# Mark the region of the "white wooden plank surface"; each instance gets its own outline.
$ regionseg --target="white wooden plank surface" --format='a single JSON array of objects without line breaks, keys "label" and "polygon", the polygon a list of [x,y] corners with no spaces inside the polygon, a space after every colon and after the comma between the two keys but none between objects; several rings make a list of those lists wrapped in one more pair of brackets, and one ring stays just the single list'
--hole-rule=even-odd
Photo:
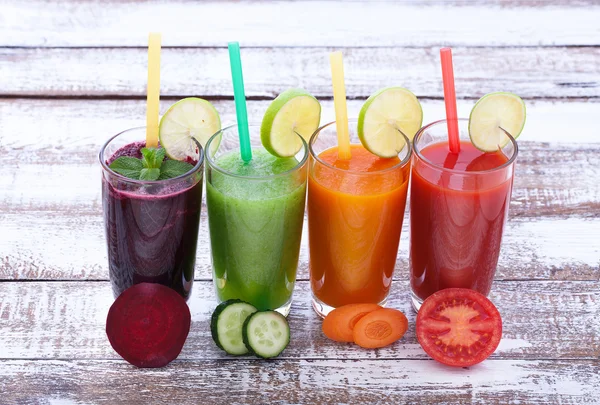
[{"label": "white wooden plank surface", "polygon": [[[493,91],[513,91],[526,98],[600,97],[600,47],[519,47],[497,48],[453,48],[457,96],[461,98],[476,98]],[[22,49],[0,49],[0,95],[126,97],[145,97],[146,83],[147,52],[144,48]],[[380,88],[397,85],[409,88],[419,97],[443,98],[438,46],[430,48],[349,48],[344,50],[345,77],[348,98],[367,97]],[[246,96],[251,97],[273,97],[288,87],[303,87],[316,96],[331,98],[332,94],[328,55],[334,48],[321,47],[317,48],[242,48]],[[202,95],[214,97],[233,96],[227,48],[172,48],[162,50],[161,95],[168,96]]]},{"label": "white wooden plank surface", "polygon": [[598,360],[580,361],[545,361],[497,360],[488,362],[470,369],[451,369],[427,360],[388,360],[297,360],[275,361],[244,360],[224,361],[179,361],[165,369],[137,370],[119,361],[14,360],[0,361],[0,388],[8,405],[67,404],[145,404],[152,403],[203,404],[276,404],[368,404],[379,405],[412,403],[453,404],[597,404],[599,399],[597,388],[600,383],[599,364]]},{"label": "white wooden plank surface", "polygon": [[[38,99],[0,98],[0,147],[7,164],[17,164],[12,159],[17,158],[21,161],[33,163],[42,157],[38,155],[39,151],[55,152],[81,150],[74,158],[81,163],[93,163],[101,145],[114,134],[129,128],[145,125],[145,100],[134,100]],[[582,148],[581,144],[600,143],[600,96],[598,99],[570,100],[526,100],[527,110],[527,122],[519,142],[530,142],[557,144],[566,149]],[[445,108],[442,100],[421,99],[425,124],[445,117]],[[221,117],[222,125],[227,126],[235,122],[234,100],[211,100]],[[248,102],[248,112],[251,122],[259,124],[271,100]],[[335,120],[332,100],[322,99],[321,124]],[[348,100],[349,117],[357,117],[368,94],[357,100]],[[475,100],[458,100],[458,116],[468,117]],[[160,111],[164,112],[178,99],[168,98],[161,101]],[[16,152],[23,151],[22,155],[5,156],[8,151]]]},{"label": "white wooden plank surface", "polygon": [[[142,124],[144,102],[132,100],[113,101],[41,100],[14,99],[0,101],[0,166],[5,168],[5,175],[0,176],[0,226],[5,231],[0,234],[0,279],[107,279],[107,263],[103,230],[99,186],[100,171],[96,155],[101,144],[112,134],[127,127]],[[580,144],[590,138],[585,128],[597,123],[594,117],[600,113],[600,103],[581,103],[531,102],[528,126],[521,138],[521,148],[511,208],[512,219],[508,224],[497,276],[501,279],[546,278],[555,279],[598,280],[600,276],[600,247],[594,242],[600,238],[598,222],[600,211],[600,156],[597,144]],[[206,218],[202,217],[196,276],[204,280],[211,277]],[[398,277],[405,277],[408,253],[408,222],[405,221],[398,261]],[[443,104],[438,101],[425,101],[426,120],[443,115]],[[215,102],[225,123],[233,120],[232,101]],[[251,116],[261,117],[268,101],[249,102]],[[306,278],[307,249],[305,238],[301,252],[300,277]],[[568,133],[574,144],[556,143],[549,147],[538,141],[558,139]],[[333,118],[331,101],[325,101],[323,121]],[[459,111],[469,111],[472,101],[459,103]],[[357,112],[363,101],[350,102],[350,111]],[[163,112],[170,102],[163,102]],[[574,124],[581,130],[573,130]]]},{"label": "white wooden plank surface", "polygon": [[[96,202],[96,208],[88,213],[85,207],[71,206],[61,212],[59,204],[46,210],[33,208],[28,211],[18,210],[0,215],[0,280],[38,279],[79,280],[108,278],[107,262],[101,207]],[[513,280],[530,279],[582,280],[600,280],[600,247],[597,242],[600,238],[600,218],[588,218],[573,217],[561,219],[548,218],[520,220],[510,219],[506,226],[496,278]],[[207,222],[203,208],[198,246],[195,278],[206,280],[212,278]],[[409,236],[407,220],[402,233],[396,268],[395,278],[404,280],[407,276]],[[308,279],[306,224],[301,248],[298,278]]]},{"label": "white wooden plank surface", "polygon": [[147,33],[159,29],[164,33],[164,44],[179,46],[221,46],[230,40],[240,40],[245,46],[323,46],[325,42],[332,46],[428,46],[451,45],[488,46],[509,45],[597,45],[600,33],[600,8],[597,1],[551,1],[547,6],[545,1],[486,1],[482,3],[473,1],[431,2],[376,2],[298,1],[294,2],[246,1],[219,1],[191,2],[183,0],[164,2],[122,1],[112,0],[99,3],[84,0],[64,2],[4,0],[0,17],[0,46],[145,46]]},{"label": "white wooden plank surface", "polygon": [[[598,339],[600,304],[600,143],[600,3],[596,0],[476,0],[377,2],[306,1],[286,2],[248,1],[91,1],[0,0],[0,197],[0,404],[180,403],[345,403],[349,404],[428,403],[600,403],[600,343]],[[282,357],[273,361],[227,358],[211,343],[207,320],[214,305],[205,217],[202,219],[195,290],[190,301],[194,325],[180,359],[162,370],[137,370],[118,358],[106,341],[103,327],[112,298],[107,277],[96,152],[109,135],[144,122],[146,34],[159,27],[163,34],[163,96],[162,111],[181,95],[210,96],[227,124],[234,119],[227,54],[223,46],[232,39],[241,41],[252,118],[259,122],[270,98],[289,86],[303,86],[323,99],[323,122],[333,119],[327,52],[344,47],[350,114],[355,116],[367,95],[381,87],[400,83],[422,96],[426,123],[444,116],[437,50],[442,45],[453,45],[460,115],[467,116],[475,98],[492,90],[510,90],[528,98],[528,124],[519,142],[521,147],[511,211],[492,297],[504,318],[504,339],[492,359],[469,369],[449,369],[429,360],[415,340],[413,315],[407,296],[408,231],[404,229],[390,305],[406,311],[412,326],[403,340],[388,348],[370,352],[327,341],[320,332],[320,322],[309,306],[306,239],[302,246],[298,286],[290,320],[294,339]]]},{"label": "white wooden plank surface", "polygon": [[[113,301],[109,282],[0,282],[0,359],[120,359],[108,343],[105,332],[106,315]],[[537,281],[496,281],[489,298],[497,305],[503,320],[503,339],[492,359],[598,359],[600,348],[597,332],[600,328],[600,287],[597,282]],[[329,340],[321,333],[321,321],[312,309],[310,302],[310,287],[307,281],[298,282],[289,319],[292,337],[290,344],[277,360],[282,361],[286,359],[429,359],[416,340],[414,327],[415,314],[410,305],[408,282],[406,277],[394,282],[388,306],[404,311],[409,321],[409,330],[399,342],[385,348],[374,350],[361,349],[351,344],[340,344]],[[214,289],[211,281],[195,282],[189,304],[193,320],[190,332],[179,360],[233,360],[213,344],[209,328],[212,311],[216,305]]]}]

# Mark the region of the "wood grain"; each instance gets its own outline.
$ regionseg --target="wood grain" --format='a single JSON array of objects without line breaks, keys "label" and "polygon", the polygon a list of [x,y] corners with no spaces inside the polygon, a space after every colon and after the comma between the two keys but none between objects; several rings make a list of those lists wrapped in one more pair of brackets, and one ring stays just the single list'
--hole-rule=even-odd
[{"label": "wood grain", "polygon": [[361,1],[344,3],[333,1],[305,1],[285,2],[253,1],[219,1],[193,2],[182,0],[165,2],[127,1],[110,0],[101,3],[79,0],[56,2],[41,0],[22,2],[18,0],[4,0],[0,17],[0,46],[146,46],[148,32],[160,27],[166,46],[221,46],[228,41],[239,39],[246,46],[321,46],[326,43],[332,46],[417,46],[464,45],[474,46],[557,45],[596,45],[599,32],[600,7],[593,1],[526,1],[476,1],[426,2],[412,0],[408,2],[375,2]]},{"label": "wood grain", "polygon": [[[91,206],[60,203],[26,206],[0,214],[0,280],[106,280],[108,276],[108,264],[100,203],[97,197]],[[563,209],[562,218],[513,218],[507,222],[496,277],[500,280],[552,279],[557,280],[600,280],[600,248],[597,242],[600,238],[600,221],[597,210],[593,219],[577,215],[567,218]],[[204,208],[200,225],[195,274],[195,278],[207,280],[212,277],[206,213]],[[394,277],[401,280],[407,278],[409,235],[407,221],[404,222]],[[297,276],[301,279],[308,279],[308,257],[306,227],[305,223]]]},{"label": "wood grain", "polygon": [[[100,199],[100,169],[95,154],[108,136],[128,127],[143,124],[144,100],[50,100],[0,99],[0,165],[5,171],[0,183],[0,279],[107,279],[107,265]],[[598,280],[600,276],[600,248],[596,242],[600,237],[600,168],[600,144],[587,144],[597,124],[600,102],[530,102],[528,125],[520,139],[521,150],[518,162],[509,223],[506,232],[497,275],[498,279]],[[211,277],[206,218],[202,217],[196,271],[197,278],[206,279]],[[408,251],[408,221],[405,221],[397,264],[397,277],[406,278]],[[443,102],[426,100],[424,104],[426,122],[443,115]],[[232,101],[215,101],[225,123],[233,121]],[[249,102],[250,117],[261,117],[269,101]],[[302,245],[299,278],[307,278],[306,237]],[[332,102],[323,101],[323,122],[333,118]],[[473,102],[459,102],[459,113],[467,114]],[[354,100],[349,104],[350,112],[356,114],[363,100]],[[172,102],[163,101],[162,112]],[[564,143],[566,135],[570,143]]]},{"label": "wood grain", "polygon": [[[500,90],[513,91],[526,98],[600,97],[600,47],[516,47],[500,48],[479,47],[475,48],[453,48],[458,98],[477,98],[487,93]],[[0,48],[0,95],[115,97],[145,97],[147,52],[144,48],[118,48],[46,49]],[[443,97],[438,48],[358,48],[345,49],[344,58],[347,95],[351,98],[367,97],[379,88],[396,85],[409,88],[419,97]],[[302,87],[319,97],[332,97],[330,70],[327,54],[335,48],[321,47],[317,48],[247,48],[242,50],[246,96],[272,98],[288,87]],[[161,95],[177,97],[196,95],[215,97],[233,95],[227,48],[170,48],[162,51]]]},{"label": "wood grain", "polygon": [[[101,209],[99,183],[101,171],[97,158],[98,146],[83,149],[66,147],[56,150],[48,148],[33,150],[25,149],[4,151],[0,159],[5,174],[0,180],[0,185],[4,191],[0,201],[1,207],[10,212],[60,211],[71,212],[76,209],[82,215],[99,213]],[[512,201],[511,214],[518,218],[545,217],[564,218],[575,215],[596,219],[600,214],[600,185],[597,179],[600,174],[600,144],[581,145],[586,149],[579,151],[560,145],[549,146],[544,144],[522,141],[516,172]],[[556,181],[560,178],[570,178],[570,182]],[[53,193],[57,189],[61,189],[61,193]]]},{"label": "wood grain", "polygon": [[[114,299],[108,282],[2,282],[0,286],[0,359],[115,359],[119,358],[109,345],[104,331],[107,312]],[[600,311],[600,287],[594,282],[496,281],[489,298],[498,306],[503,318],[503,341],[492,357],[496,359],[597,359],[600,355],[600,342],[597,338],[600,322],[596,314]],[[278,359],[428,359],[416,340],[414,327],[415,315],[410,305],[407,280],[403,279],[393,285],[389,306],[403,311],[408,317],[410,326],[406,335],[396,344],[377,350],[361,350],[350,344],[340,344],[327,340],[321,332],[321,322],[310,305],[310,287],[308,282],[298,282],[289,319],[292,336],[290,345]],[[189,304],[192,317],[192,328],[179,359],[188,360],[233,360],[213,344],[209,328],[211,314],[216,304],[212,282],[200,281],[195,283]]]},{"label": "wood grain", "polygon": [[[99,100],[77,99],[42,99],[0,98],[0,151],[23,152],[11,157],[27,162],[35,162],[42,151],[55,152],[81,150],[80,154],[72,158],[86,157],[80,163],[92,163],[99,148],[109,137],[129,128],[145,125],[145,100],[125,100],[113,99]],[[600,137],[595,136],[600,132],[600,99],[586,99],[580,100],[565,99],[556,101],[538,100],[527,100],[527,122],[519,141],[558,144],[565,149],[587,149],[580,144],[600,143]],[[424,116],[423,122],[427,123],[443,118],[445,114],[444,102],[440,100],[421,99]],[[220,114],[223,127],[235,122],[234,100],[210,99]],[[251,100],[247,103],[250,122],[260,123],[271,100],[258,101]],[[321,124],[335,120],[333,101],[322,98]],[[459,100],[457,104],[459,117],[468,117],[475,100]],[[348,101],[349,117],[357,117],[366,97]],[[160,112],[164,113],[178,98],[162,98]],[[10,161],[7,165],[16,165],[17,161]]]},{"label": "wood grain", "polygon": [[165,369],[136,369],[120,361],[9,360],[0,362],[0,390],[7,405],[60,404],[66,403],[125,404],[167,403],[188,404],[247,404],[251,403],[288,404],[370,404],[377,405],[411,403],[533,404],[597,404],[600,399],[597,388],[600,383],[599,360],[577,361],[524,361],[514,360],[490,361],[469,369],[449,369],[429,360],[364,360],[359,362],[350,360],[292,360],[280,361],[234,360],[176,361]]},{"label": "wood grain", "polygon": [[[596,0],[463,0],[351,1],[174,1],[0,0],[0,223],[0,404],[132,404],[165,403],[241,404],[340,403],[600,404],[600,282],[600,137],[600,3]],[[164,370],[138,370],[121,360],[108,344],[104,332],[106,313],[113,300],[108,281],[97,156],[101,144],[112,134],[144,123],[147,31],[163,31],[162,112],[176,99],[187,95],[208,97],[220,111],[224,125],[235,120],[226,45],[229,40],[241,40],[250,116],[259,123],[270,99],[287,87],[303,86],[323,100],[323,123],[334,119],[327,52],[344,47],[350,115],[356,116],[365,98],[380,87],[397,84],[411,89],[422,99],[426,123],[444,116],[437,49],[445,45],[453,45],[460,116],[467,116],[476,98],[489,91],[508,90],[527,98],[529,120],[521,138],[514,192],[499,265],[491,297],[503,316],[504,333],[501,345],[491,358],[476,367],[452,370],[429,359],[415,339],[414,314],[408,301],[408,229],[405,221],[390,305],[407,313],[411,325],[403,340],[387,348],[369,351],[325,340],[310,304],[306,235],[303,240],[295,299],[289,318],[293,341],[280,358],[270,361],[227,357],[211,341],[208,325],[214,302],[205,208],[201,222],[195,286],[189,303],[194,324],[180,358]]]}]

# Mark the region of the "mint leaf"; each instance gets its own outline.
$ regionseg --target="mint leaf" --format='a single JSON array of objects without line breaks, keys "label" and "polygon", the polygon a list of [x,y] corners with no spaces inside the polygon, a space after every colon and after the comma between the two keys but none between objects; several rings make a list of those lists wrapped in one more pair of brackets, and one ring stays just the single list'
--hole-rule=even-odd
[{"label": "mint leaf", "polygon": [[165,152],[164,148],[141,148],[142,159],[122,156],[114,160],[109,166],[114,171],[126,177],[137,180],[154,181],[176,177],[189,171],[194,167],[190,163],[169,160],[165,161]]},{"label": "mint leaf", "polygon": [[142,156],[142,163],[144,168],[154,168],[153,164],[155,160],[156,154],[156,149],[154,148],[142,148],[140,152],[141,152]]},{"label": "mint leaf", "polygon": [[158,180],[158,179],[161,173],[159,168],[143,168],[140,173],[139,180],[153,181]]},{"label": "mint leaf", "polygon": [[164,161],[166,152],[164,148],[161,148],[156,151],[156,161],[157,167],[160,167],[163,162]]},{"label": "mint leaf", "polygon": [[131,157],[121,156],[114,160],[109,166],[115,172],[124,176],[128,178],[135,179],[139,179],[141,170],[143,169],[143,165],[141,160]]},{"label": "mint leaf", "polygon": [[153,169],[159,169],[165,157],[165,152],[164,148],[156,149],[158,148],[141,148],[142,158],[142,163],[144,168]]},{"label": "mint leaf", "polygon": [[167,160],[162,163],[160,171],[161,171],[160,175],[159,180],[167,179],[177,177],[188,172],[193,169],[194,166],[186,162],[173,160]]}]

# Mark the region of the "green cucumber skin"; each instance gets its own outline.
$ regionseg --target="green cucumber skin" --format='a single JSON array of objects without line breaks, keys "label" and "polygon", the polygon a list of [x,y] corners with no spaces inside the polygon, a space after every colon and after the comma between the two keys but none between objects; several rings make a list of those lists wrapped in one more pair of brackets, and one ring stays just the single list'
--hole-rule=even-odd
[{"label": "green cucumber skin", "polygon": [[[287,320],[284,316],[280,314],[275,311],[257,311],[247,317],[243,325],[242,330],[242,336],[244,344],[248,350],[250,354],[262,359],[268,359],[276,357],[280,355],[285,349],[289,344],[291,337],[291,331],[287,322]],[[257,315],[266,312],[274,312],[280,315],[284,319],[286,324],[288,328],[288,339],[286,343],[280,352],[273,356],[267,357],[261,355],[255,352],[252,347],[249,341],[248,330],[248,326],[251,319],[252,318]]]},{"label": "green cucumber skin", "polygon": [[221,350],[225,350],[223,346],[222,346],[218,337],[218,330],[217,326],[219,317],[222,311],[227,307],[232,304],[237,303],[246,303],[245,301],[238,299],[230,299],[219,304],[214,311],[211,317],[211,326],[210,326],[212,338],[215,343]]},{"label": "green cucumber skin", "polygon": [[261,356],[254,352],[254,351],[249,342],[247,329],[250,319],[255,315],[263,311],[258,311],[248,316],[244,322],[242,329],[242,336],[243,342],[246,347],[247,348],[249,353],[257,357],[262,358]]}]

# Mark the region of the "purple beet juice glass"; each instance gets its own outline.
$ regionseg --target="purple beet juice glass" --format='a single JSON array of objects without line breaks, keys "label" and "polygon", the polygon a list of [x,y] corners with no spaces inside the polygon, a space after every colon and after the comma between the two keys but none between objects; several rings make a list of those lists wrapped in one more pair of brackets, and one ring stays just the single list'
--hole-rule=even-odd
[{"label": "purple beet juice glass", "polygon": [[202,147],[197,142],[196,155],[189,161],[195,166],[188,173],[172,179],[153,181],[144,181],[127,178],[111,170],[108,165],[120,156],[141,158],[141,148],[145,146],[145,126],[127,130],[112,137],[101,149],[99,157],[102,168],[102,198],[108,254],[110,280],[115,298],[131,285],[143,282],[155,282],[171,287],[187,300],[192,290],[202,196],[202,184],[204,157]]}]

